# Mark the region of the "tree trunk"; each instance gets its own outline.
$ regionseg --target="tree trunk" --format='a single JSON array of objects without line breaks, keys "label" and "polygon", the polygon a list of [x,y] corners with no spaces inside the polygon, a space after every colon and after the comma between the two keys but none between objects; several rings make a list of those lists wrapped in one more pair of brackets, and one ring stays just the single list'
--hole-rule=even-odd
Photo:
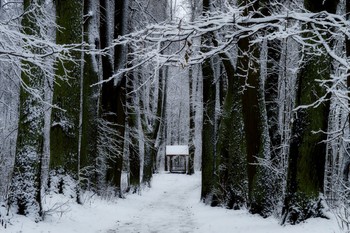
[{"label": "tree trunk", "polygon": [[[41,176],[43,150],[44,110],[44,104],[41,100],[45,97],[44,88],[45,77],[40,68],[28,63],[22,64],[31,67],[32,76],[30,77],[23,72],[21,78],[26,86],[32,89],[30,94],[22,85],[20,92],[19,118],[18,127],[17,145],[16,149],[14,169],[11,185],[10,202],[17,207],[17,213],[22,215],[31,216],[37,221],[41,220],[42,214],[42,204],[41,189],[42,185]],[[40,14],[36,11],[35,6],[31,6],[32,0],[24,0],[24,10],[34,10],[23,17],[22,22],[24,33],[31,35],[41,36],[37,24],[40,20]],[[38,4],[44,4],[40,0]]]},{"label": "tree trunk", "polygon": [[221,168],[218,170],[219,178],[217,188],[217,192],[221,194],[221,204],[226,206],[228,208],[239,209],[247,204],[248,185],[246,148],[242,110],[242,95],[240,91],[241,84],[235,75],[235,70],[230,60],[223,54],[221,56],[227,77],[228,85],[222,108],[222,114],[218,131],[218,137],[217,150],[220,157],[220,164],[216,165]]},{"label": "tree trunk", "polygon": [[[266,168],[259,166],[257,158],[265,158],[264,151],[263,118],[263,113],[262,108],[264,108],[263,104],[261,101],[262,98],[260,70],[260,66],[257,62],[260,56],[259,48],[255,45],[250,44],[251,37],[240,38],[238,42],[239,51],[237,63],[237,78],[241,79],[241,83],[247,86],[242,86],[244,90],[242,97],[242,104],[243,116],[247,158],[248,165],[247,169],[248,179],[248,201],[249,211],[252,213],[257,213],[263,216],[267,216],[271,214],[271,209],[267,203],[267,192],[268,180],[266,176]],[[256,1],[247,8],[245,14],[254,13],[256,8],[262,10],[258,6],[264,2]],[[261,14],[257,14],[252,17],[261,17]],[[248,3],[251,1],[240,1],[241,2]]]},{"label": "tree trunk", "polygon": [[[80,113],[82,68],[82,64],[79,62],[82,54],[79,52],[72,52],[72,55],[76,61],[66,61],[58,65],[56,72],[57,75],[67,79],[54,84],[53,104],[59,108],[53,108],[51,120],[52,121],[50,137],[51,148],[50,166],[54,171],[56,176],[61,176],[62,181],[57,188],[62,192],[63,186],[72,184],[64,184],[63,180],[63,176],[70,175],[74,180],[79,180],[80,165],[79,142]],[[60,29],[56,31],[56,43],[61,44],[80,44],[82,40],[83,3],[78,0],[56,0],[57,23]],[[80,202],[78,192],[77,194],[77,201]]]},{"label": "tree trunk", "polygon": [[189,67],[189,83],[190,103],[189,101],[190,112],[189,137],[189,149],[188,170],[186,171],[188,175],[190,175],[194,174],[194,163],[195,147],[195,143],[194,141],[195,137],[194,132],[195,134],[195,100],[194,102],[196,90],[195,92],[194,79],[196,78],[193,73],[193,67]]},{"label": "tree trunk", "polygon": [[[100,88],[97,86],[91,86],[99,81],[98,68],[98,60],[97,56],[89,54],[83,54],[82,60],[84,61],[83,68],[83,75],[81,99],[81,131],[80,135],[81,139],[80,150],[80,164],[82,179],[82,187],[86,189],[94,188],[96,181],[96,170],[95,164],[97,153],[97,121],[99,112],[99,106]],[[97,15],[95,14],[84,20],[83,31],[84,37],[83,39],[85,43],[89,43],[97,49],[100,47],[99,40],[99,36],[94,33],[93,29],[97,22]],[[97,4],[91,0],[84,0],[84,15],[88,15],[89,10],[90,11],[96,12]]]},{"label": "tree trunk", "polygon": [[214,82],[214,74],[212,69],[210,60],[208,59],[202,64],[203,80],[203,118],[202,141],[202,182],[201,199],[206,203],[212,203],[212,194],[214,182],[214,168],[215,148],[216,144],[215,119],[215,106],[216,86]]},{"label": "tree trunk", "polygon": [[127,124],[128,130],[129,136],[128,134],[129,143],[126,142],[127,148],[127,152],[129,156],[129,171],[130,175],[129,186],[132,190],[132,193],[135,193],[139,191],[141,180],[140,181],[141,171],[141,161],[140,156],[144,153],[141,149],[139,142],[140,132],[141,128],[139,125],[140,117],[140,103],[138,93],[132,92],[138,87],[137,80],[134,78],[138,76],[137,70],[132,73],[129,73],[127,79],[127,89],[126,114]]},{"label": "tree trunk", "polygon": [[[282,223],[289,222],[287,223],[295,224],[311,217],[323,216],[320,193],[323,192],[326,145],[323,141],[327,139],[326,134],[316,133],[312,133],[316,130],[326,131],[328,126],[329,102],[327,101],[316,107],[300,108],[296,111],[292,128],[292,140],[291,138],[287,184],[287,190],[282,215]],[[305,64],[300,71],[298,78],[298,87],[296,99],[296,106],[298,107],[311,104],[318,100],[318,97],[325,94],[325,90],[318,84],[316,80],[324,80],[329,78],[331,69],[331,63],[330,59],[326,54],[318,57],[307,55]],[[305,0],[304,4],[307,9],[313,12],[319,12],[325,10],[332,13],[335,13],[338,1],[327,1]]]},{"label": "tree trunk", "polygon": [[[114,127],[118,131],[120,136],[124,136],[125,132],[125,112],[124,108],[125,100],[125,96],[126,76],[118,77],[118,81],[111,81],[102,85],[102,98],[101,102],[102,112],[102,117],[109,122],[113,123]],[[108,166],[106,177],[106,182],[115,187],[121,197],[121,175],[123,162],[122,151],[118,154],[114,154],[110,156],[107,162]],[[123,50],[122,46],[117,46],[114,52],[114,64],[112,64],[113,58],[105,56],[102,57],[103,73],[103,79],[107,79],[112,76],[115,70],[124,65]],[[127,17],[125,10],[125,1],[115,1],[115,14],[114,37],[121,35],[125,26],[123,22],[123,17]],[[108,45],[108,40],[109,36],[107,26],[101,27],[101,47],[104,48]],[[124,148],[124,140],[119,140],[118,148]],[[107,20],[105,18],[101,20]]]}]

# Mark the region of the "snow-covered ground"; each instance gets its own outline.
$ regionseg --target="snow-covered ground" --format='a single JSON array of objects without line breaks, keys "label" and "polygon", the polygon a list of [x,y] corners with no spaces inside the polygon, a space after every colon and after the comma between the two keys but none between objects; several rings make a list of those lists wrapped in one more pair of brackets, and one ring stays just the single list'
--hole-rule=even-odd
[{"label": "snow-covered ground", "polygon": [[58,195],[46,197],[45,209],[50,207],[57,208],[42,222],[36,223],[24,217],[14,216],[9,226],[5,229],[0,228],[0,233],[71,233],[75,232],[80,233],[203,233],[314,233],[340,233],[336,220],[312,219],[295,226],[280,226],[275,218],[264,219],[258,216],[249,214],[245,211],[236,211],[206,206],[199,202],[200,190],[200,174],[190,176],[179,174],[170,174],[164,173],[155,175],[151,189],[143,190],[141,195],[130,195],[125,199],[112,200],[108,201],[85,195],[85,205],[77,205],[71,200],[67,203],[67,198]]}]

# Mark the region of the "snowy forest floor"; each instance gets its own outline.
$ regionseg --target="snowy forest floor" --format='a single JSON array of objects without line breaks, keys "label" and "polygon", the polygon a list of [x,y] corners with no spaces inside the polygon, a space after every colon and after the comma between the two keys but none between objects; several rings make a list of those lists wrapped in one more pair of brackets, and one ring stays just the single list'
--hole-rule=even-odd
[{"label": "snowy forest floor", "polygon": [[94,196],[84,194],[85,205],[74,204],[74,200],[58,195],[47,196],[43,208],[52,210],[43,222],[36,223],[25,217],[19,216],[13,216],[10,224],[5,230],[0,227],[0,233],[71,233],[75,232],[80,233],[178,233],[292,233],[302,232],[307,233],[335,233],[340,232],[335,219],[329,220],[319,218],[308,220],[304,223],[294,226],[280,226],[275,218],[264,219],[258,216],[250,214],[243,210],[237,211],[220,208],[213,208],[205,205],[199,201],[200,195],[200,173],[192,176],[180,174],[171,174],[164,173],[155,175],[150,189],[143,190],[141,194],[129,195],[124,199],[119,199],[106,201]]}]

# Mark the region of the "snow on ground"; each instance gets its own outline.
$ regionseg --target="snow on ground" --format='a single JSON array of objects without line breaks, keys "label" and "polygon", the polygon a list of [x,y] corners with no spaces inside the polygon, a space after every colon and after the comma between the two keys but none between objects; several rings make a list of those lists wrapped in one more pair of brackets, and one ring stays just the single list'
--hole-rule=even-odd
[{"label": "snow on ground", "polygon": [[[119,199],[111,201],[102,200],[94,196],[85,195],[85,205],[79,205],[62,196],[56,195],[46,197],[45,208],[53,207],[57,208],[42,222],[36,223],[24,217],[14,216],[10,225],[5,230],[0,227],[0,233],[121,233],[237,233],[336,233],[340,232],[336,220],[312,219],[295,226],[280,226],[275,218],[264,219],[258,216],[249,214],[245,211],[236,211],[206,206],[199,202],[200,192],[200,174],[190,176],[179,174],[170,174],[164,173],[155,175],[151,189],[142,191],[142,195],[130,195],[125,199]],[[63,203],[62,207],[56,203]]]}]

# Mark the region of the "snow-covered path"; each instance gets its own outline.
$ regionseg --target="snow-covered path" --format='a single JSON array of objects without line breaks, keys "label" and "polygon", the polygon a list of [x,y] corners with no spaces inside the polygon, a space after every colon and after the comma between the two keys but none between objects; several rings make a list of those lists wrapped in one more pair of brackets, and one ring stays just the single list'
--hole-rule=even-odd
[{"label": "snow-covered path", "polygon": [[193,232],[195,223],[193,218],[194,214],[192,205],[195,198],[198,201],[197,195],[200,188],[200,184],[196,178],[180,174],[164,174],[161,176],[156,176],[151,190],[143,193],[141,197],[130,197],[133,199],[132,204],[135,208],[131,218],[120,220],[119,219],[115,231],[111,230],[108,232],[139,233],[160,233],[164,232],[171,233],[178,233],[176,232],[186,233]]},{"label": "snow-covered path", "polygon": [[236,211],[206,206],[199,201],[200,195],[200,173],[192,176],[177,174],[162,173],[154,176],[151,189],[143,190],[141,194],[128,195],[125,199],[117,199],[111,198],[108,202],[88,193],[84,194],[85,205],[78,205],[73,200],[60,195],[52,195],[45,198],[44,209],[55,209],[46,217],[45,221],[37,223],[25,217],[16,215],[11,218],[11,222],[6,229],[0,228],[0,233],[128,233],[316,233],[340,233],[336,220],[310,219],[306,222],[295,226],[280,226],[275,218],[264,219],[258,216],[249,214],[244,210]]},{"label": "snow-covered path", "polygon": [[190,176],[179,174],[159,174],[154,177],[152,188],[141,195],[128,196],[129,208],[125,207],[131,211],[128,214],[116,217],[117,223],[115,227],[110,229],[107,233],[298,233],[332,233],[339,232],[338,227],[334,220],[332,221],[321,219],[311,219],[307,222],[296,226],[280,226],[277,220],[273,218],[264,219],[258,216],[252,215],[243,210],[239,211],[228,210],[221,208],[213,208],[206,206],[199,202],[200,196],[200,174]]}]

